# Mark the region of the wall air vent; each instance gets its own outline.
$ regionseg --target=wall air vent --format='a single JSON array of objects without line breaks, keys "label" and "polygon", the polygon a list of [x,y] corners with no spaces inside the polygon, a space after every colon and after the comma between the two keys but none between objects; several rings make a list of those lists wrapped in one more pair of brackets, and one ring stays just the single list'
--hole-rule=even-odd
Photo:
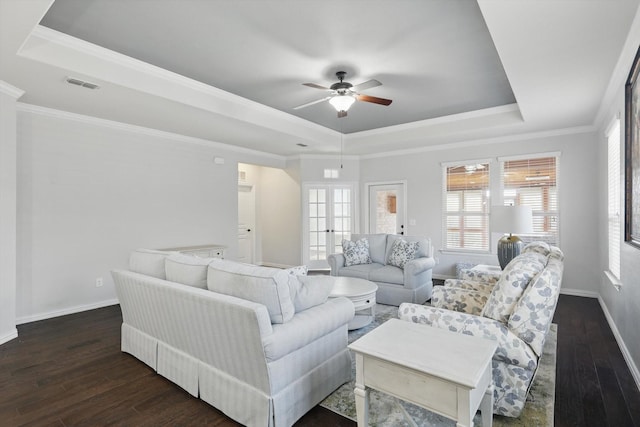
[{"label": "wall air vent", "polygon": [[92,83],[75,78],[71,77],[66,77],[66,82],[70,84],[79,86],[94,90],[101,88],[96,84]]}]

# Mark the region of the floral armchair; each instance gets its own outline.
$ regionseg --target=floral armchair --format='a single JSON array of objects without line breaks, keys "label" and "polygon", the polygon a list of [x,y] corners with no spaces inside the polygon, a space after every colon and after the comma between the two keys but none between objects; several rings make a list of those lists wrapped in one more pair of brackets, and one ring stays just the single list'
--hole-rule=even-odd
[{"label": "floral armchair", "polygon": [[498,341],[498,347],[492,361],[494,392],[494,414],[517,418],[522,412],[530,386],[536,372],[546,336],[549,330],[559,295],[563,270],[563,254],[560,249],[541,242],[533,242],[526,246],[520,255],[512,260],[505,268],[499,277],[465,277],[447,280],[444,286],[434,287],[430,306],[404,303],[399,308],[399,318],[404,320]]}]

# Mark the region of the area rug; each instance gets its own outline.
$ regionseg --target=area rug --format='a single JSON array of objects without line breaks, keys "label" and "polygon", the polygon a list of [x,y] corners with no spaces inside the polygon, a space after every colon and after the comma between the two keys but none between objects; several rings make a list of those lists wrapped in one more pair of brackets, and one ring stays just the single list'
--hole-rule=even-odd
[{"label": "area rug", "polygon": [[[552,325],[545,344],[539,368],[534,379],[523,413],[517,419],[495,415],[493,417],[493,425],[499,427],[505,426],[514,427],[536,427],[553,426],[553,419],[555,392],[556,350],[557,338],[557,325]],[[369,399],[370,412],[369,417],[369,426],[380,427],[386,426],[403,427],[453,427],[457,424],[453,421],[414,405],[375,390],[370,390]],[[354,386],[354,379],[339,388],[322,402],[321,406],[352,420],[356,420],[355,400],[353,392]],[[397,317],[397,307],[377,304],[375,320],[369,325],[363,328],[349,332],[349,344],[391,318]],[[482,425],[479,412],[474,419],[474,425]],[[352,378],[355,379],[355,362],[352,354]]]}]

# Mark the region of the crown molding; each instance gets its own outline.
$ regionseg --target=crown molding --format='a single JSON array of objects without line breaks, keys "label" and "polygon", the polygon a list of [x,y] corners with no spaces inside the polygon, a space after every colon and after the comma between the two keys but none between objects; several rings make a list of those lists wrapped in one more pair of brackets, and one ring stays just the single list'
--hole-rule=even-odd
[{"label": "crown molding", "polygon": [[25,91],[18,88],[2,80],[0,80],[0,93],[2,93],[12,97],[17,100],[18,99],[24,95]]},{"label": "crown molding", "polygon": [[351,139],[383,135],[403,131],[426,128],[443,124],[463,121],[473,119],[515,112],[521,112],[517,103],[500,106],[443,116],[407,123],[348,134]]},{"label": "crown molding", "polygon": [[287,160],[334,160],[338,159],[349,160],[358,160],[362,157],[358,155],[341,155],[338,153],[334,154],[298,154],[286,157]]},{"label": "crown molding", "polygon": [[17,109],[19,112],[36,114],[44,116],[83,123],[152,137],[165,139],[177,142],[186,143],[209,147],[216,148],[239,154],[251,155],[278,162],[284,164],[286,158],[282,156],[227,144],[208,140],[140,126],[74,113],[36,105],[17,102]]},{"label": "crown molding", "polygon": [[362,159],[371,159],[384,157],[399,156],[452,149],[495,144],[508,142],[512,142],[575,134],[590,133],[597,131],[597,127],[593,125],[588,126],[583,126],[536,132],[473,140],[466,140],[455,142],[439,144],[423,147],[411,149],[390,151],[364,155],[359,156]]}]

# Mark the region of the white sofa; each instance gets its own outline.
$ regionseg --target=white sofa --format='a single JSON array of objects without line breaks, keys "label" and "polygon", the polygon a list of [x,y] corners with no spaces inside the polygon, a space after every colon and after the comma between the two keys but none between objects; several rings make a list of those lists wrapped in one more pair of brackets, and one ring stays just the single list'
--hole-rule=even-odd
[{"label": "white sofa", "polygon": [[[427,238],[386,234],[352,234],[351,241],[355,242],[364,238],[368,240],[370,258],[371,262],[361,264],[346,266],[344,254],[330,254],[328,258],[332,276],[341,276],[361,278],[374,282],[379,286],[375,297],[378,303],[397,306],[404,302],[421,304],[430,299],[433,285],[432,280],[432,269],[435,264],[431,242]],[[401,239],[410,242],[418,242],[418,250],[415,254],[415,258],[408,262],[401,268],[388,263],[391,254],[394,242]]]},{"label": "white sofa", "polygon": [[[223,412],[231,418],[246,426],[290,426],[303,415],[351,377],[351,361],[347,346],[347,325],[354,315],[354,305],[346,298],[327,298],[330,277],[296,277],[283,270],[265,268],[227,261],[170,255],[159,251],[137,250],[130,255],[130,271],[116,270],[112,272],[123,316],[121,349],[141,360],[160,374]],[[310,299],[317,298],[320,288],[322,302],[307,308]]]}]

